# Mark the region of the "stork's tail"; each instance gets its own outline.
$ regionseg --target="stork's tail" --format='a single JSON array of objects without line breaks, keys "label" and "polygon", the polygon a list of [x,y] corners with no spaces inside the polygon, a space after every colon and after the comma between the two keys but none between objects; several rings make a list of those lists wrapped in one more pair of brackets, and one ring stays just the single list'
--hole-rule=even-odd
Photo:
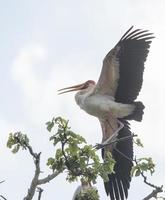
[{"label": "stork's tail", "polygon": [[145,107],[142,102],[138,101],[139,102],[134,102],[133,105],[135,105],[135,108],[132,114],[126,117],[125,118],[125,119],[130,120],[135,120],[140,122],[142,119],[144,112],[145,111],[143,111]]}]

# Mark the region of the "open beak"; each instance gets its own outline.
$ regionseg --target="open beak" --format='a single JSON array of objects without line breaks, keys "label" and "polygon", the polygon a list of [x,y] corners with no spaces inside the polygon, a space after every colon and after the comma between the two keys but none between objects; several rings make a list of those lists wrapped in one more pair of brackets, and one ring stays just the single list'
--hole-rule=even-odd
[{"label": "open beak", "polygon": [[58,93],[59,95],[62,94],[74,91],[77,91],[83,89],[84,85],[84,83],[82,84],[80,84],[69,87],[63,88],[57,91],[60,93]]}]

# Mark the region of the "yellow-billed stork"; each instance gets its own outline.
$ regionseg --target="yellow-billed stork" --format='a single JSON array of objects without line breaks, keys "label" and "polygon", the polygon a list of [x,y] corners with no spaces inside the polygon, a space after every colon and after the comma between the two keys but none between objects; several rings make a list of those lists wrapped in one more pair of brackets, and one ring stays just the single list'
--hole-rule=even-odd
[{"label": "yellow-billed stork", "polygon": [[114,145],[107,145],[108,143],[121,138],[127,137],[131,135],[129,124],[127,120],[132,120],[141,121],[142,119],[144,106],[142,102],[135,102],[141,88],[143,79],[144,64],[148,54],[153,34],[145,30],[137,29],[132,32],[133,25],[122,37],[112,50],[106,55],[103,61],[103,65],[97,85],[94,80],[89,80],[82,84],[77,85],[59,90],[60,94],[73,91],[78,91],[75,96],[75,100],[78,105],[89,114],[98,118],[101,124],[103,136],[102,143],[103,146],[102,153],[104,159],[105,151],[111,151],[112,155],[116,162],[114,169],[115,173],[109,175],[109,181],[104,183],[106,192],[110,197],[111,200],[123,200],[128,198],[128,190],[130,186],[131,177],[130,173],[133,165],[132,161],[133,157],[133,145],[132,138],[118,142]]}]

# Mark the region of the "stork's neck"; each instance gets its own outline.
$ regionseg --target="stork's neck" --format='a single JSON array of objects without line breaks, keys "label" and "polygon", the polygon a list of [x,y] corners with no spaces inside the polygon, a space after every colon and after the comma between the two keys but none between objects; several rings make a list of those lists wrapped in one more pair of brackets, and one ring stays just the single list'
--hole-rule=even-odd
[{"label": "stork's neck", "polygon": [[75,98],[76,103],[81,107],[81,106],[83,103],[86,97],[90,96],[93,92],[95,87],[95,85],[90,85],[89,87],[80,91],[76,93]]}]

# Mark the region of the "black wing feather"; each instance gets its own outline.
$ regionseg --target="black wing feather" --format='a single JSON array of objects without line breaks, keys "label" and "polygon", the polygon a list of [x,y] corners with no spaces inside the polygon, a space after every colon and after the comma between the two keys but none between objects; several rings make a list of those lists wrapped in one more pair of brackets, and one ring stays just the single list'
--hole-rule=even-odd
[{"label": "black wing feather", "polygon": [[[135,29],[137,30],[133,31],[124,38],[124,40],[131,39],[132,39],[136,36],[141,34],[144,33],[148,32],[148,30]],[[121,39],[120,41],[122,41]]]},{"label": "black wing feather", "polygon": [[120,193],[121,200],[124,200],[124,193],[122,185],[120,178],[118,178],[117,181],[118,186]]},{"label": "black wing feather", "polygon": [[110,198],[111,200],[115,200],[115,198],[113,186],[113,181],[109,182],[109,185],[108,186],[110,190],[109,189]]},{"label": "black wing feather", "polygon": [[[115,174],[110,174],[109,177],[109,182],[104,183],[107,195],[110,195],[110,199],[112,200],[116,199],[117,200],[124,200],[124,195],[126,199],[128,196],[128,190],[130,186],[131,176],[131,170],[133,165],[132,161],[133,157],[133,145],[132,138],[116,143],[116,147],[113,151],[112,153],[114,160],[115,158],[116,163],[114,168]],[[123,129],[119,132],[118,138],[121,138],[126,137],[131,135],[131,131],[130,131],[128,122],[125,120],[121,120],[124,125],[125,125]],[[103,153],[104,155],[104,151],[103,149]]]},{"label": "black wing feather", "polygon": [[114,175],[113,179],[114,189],[116,200],[120,200],[119,192],[117,183],[116,182],[116,177]]},{"label": "black wing feather", "polygon": [[121,39],[116,46],[116,47],[120,47],[120,50],[118,54],[119,61],[120,65],[119,70],[120,76],[117,89],[116,91],[115,98],[117,102],[128,103],[132,103],[137,97],[141,88],[143,80],[144,63],[145,63],[149,50],[151,42],[151,39],[153,39],[152,33],[150,33],[146,30],[137,29],[129,33],[132,28],[132,26]]}]

